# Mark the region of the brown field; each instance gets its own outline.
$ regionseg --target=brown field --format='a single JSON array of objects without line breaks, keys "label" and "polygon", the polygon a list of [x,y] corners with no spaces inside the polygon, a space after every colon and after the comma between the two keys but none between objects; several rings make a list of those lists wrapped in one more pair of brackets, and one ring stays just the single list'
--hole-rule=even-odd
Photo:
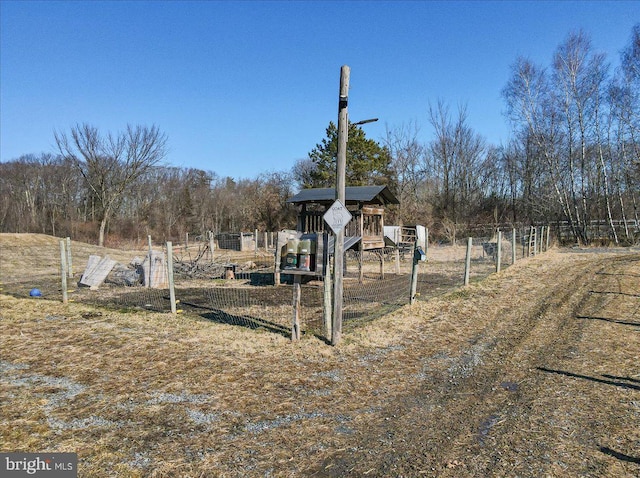
[{"label": "brown field", "polygon": [[[311,333],[295,344],[279,333],[209,321],[202,317],[161,313],[115,311],[77,303],[64,305],[58,301],[0,294],[0,451],[78,452],[80,477],[400,476],[491,477],[636,477],[640,472],[640,250],[553,250],[519,262],[500,273],[347,330],[339,347],[331,347]],[[3,283],[57,272],[55,262],[49,263],[37,251],[54,239],[47,236],[0,234],[0,279]],[[109,251],[128,261],[133,251]]]}]

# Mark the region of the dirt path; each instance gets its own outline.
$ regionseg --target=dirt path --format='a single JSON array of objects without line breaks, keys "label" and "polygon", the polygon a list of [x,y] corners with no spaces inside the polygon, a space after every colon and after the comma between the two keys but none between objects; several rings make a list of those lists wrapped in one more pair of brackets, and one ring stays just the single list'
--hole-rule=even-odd
[{"label": "dirt path", "polygon": [[[378,415],[384,418],[376,423],[369,422],[354,446],[363,453],[340,452],[328,458],[316,472],[318,476],[564,476],[640,476],[640,368],[638,364],[640,316],[640,263],[637,256],[591,258],[554,265],[553,279],[541,271],[541,281],[528,282],[525,291],[519,281],[503,282],[495,298],[499,305],[489,314],[479,314],[475,333],[467,349],[457,358],[440,355],[428,358],[420,387],[405,396],[399,397]],[[603,357],[593,352],[604,336],[623,341],[626,333],[633,339],[614,345],[620,351],[627,349],[629,362],[617,363],[614,356]],[[625,408],[635,420],[616,419]],[[524,296],[527,300],[510,302],[504,298]],[[597,374],[594,368],[610,372]]]}]

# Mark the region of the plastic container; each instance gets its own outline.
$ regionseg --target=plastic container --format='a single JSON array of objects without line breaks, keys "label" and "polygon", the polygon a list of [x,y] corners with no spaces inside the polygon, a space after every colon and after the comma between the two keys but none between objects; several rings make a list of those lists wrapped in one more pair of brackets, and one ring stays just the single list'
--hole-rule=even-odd
[{"label": "plastic container", "polygon": [[298,258],[299,240],[295,238],[287,240],[287,252],[285,260],[285,269],[296,269],[298,266]]},{"label": "plastic container", "polygon": [[311,270],[311,245],[312,241],[309,239],[304,239],[299,242],[299,251],[298,266],[300,270],[309,271]]}]

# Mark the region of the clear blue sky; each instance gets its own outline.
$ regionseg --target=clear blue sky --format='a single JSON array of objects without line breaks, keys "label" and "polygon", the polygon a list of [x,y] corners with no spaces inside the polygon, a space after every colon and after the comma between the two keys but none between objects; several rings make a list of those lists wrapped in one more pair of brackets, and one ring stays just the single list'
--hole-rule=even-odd
[{"label": "clear blue sky", "polygon": [[87,122],[105,131],[119,132],[128,124],[156,125],[169,136],[167,163],[174,166],[199,168],[235,178],[256,178],[259,173],[288,170],[322,140],[329,121],[337,121],[340,65],[351,66],[349,113],[352,122],[377,116],[381,121],[364,126],[368,138],[382,140],[386,131],[414,121],[420,128],[419,139],[425,143],[432,138],[427,116],[428,104],[443,98],[454,110],[459,103],[467,103],[470,126],[494,145],[509,140],[501,92],[508,79],[511,66],[520,54],[547,67],[556,48],[568,34],[581,28],[590,35],[595,48],[605,52],[614,68],[618,63],[618,52],[629,43],[632,26],[640,21],[640,1],[554,1],[393,2],[373,1],[180,1],[0,1],[0,161],[8,161],[26,153],[55,152],[53,130],[67,131],[75,124]]}]

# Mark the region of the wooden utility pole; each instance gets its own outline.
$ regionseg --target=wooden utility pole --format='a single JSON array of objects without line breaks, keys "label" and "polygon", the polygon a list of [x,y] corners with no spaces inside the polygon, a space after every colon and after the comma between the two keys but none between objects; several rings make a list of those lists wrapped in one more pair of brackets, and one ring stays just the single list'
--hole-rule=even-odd
[{"label": "wooden utility pole", "polygon": [[[350,73],[350,69],[346,64],[341,67],[339,98],[338,141],[336,169],[336,198],[346,207],[346,194],[345,190],[346,174],[346,152],[348,133],[348,96]],[[343,291],[344,238],[344,228],[340,228],[335,237],[334,262],[334,303],[332,319],[331,344],[337,346],[341,338],[342,325]]]}]

